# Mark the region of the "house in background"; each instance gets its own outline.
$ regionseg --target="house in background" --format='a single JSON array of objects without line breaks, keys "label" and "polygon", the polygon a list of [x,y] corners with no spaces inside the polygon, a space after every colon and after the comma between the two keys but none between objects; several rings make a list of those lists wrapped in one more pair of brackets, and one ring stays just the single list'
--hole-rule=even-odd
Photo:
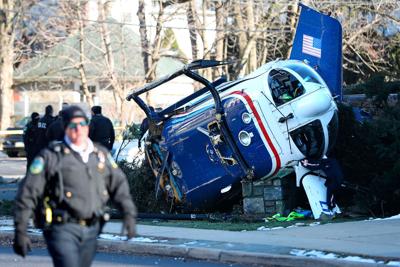
[{"label": "house in background", "polygon": [[[19,66],[14,73],[14,86],[15,116],[26,116],[35,111],[42,113],[46,105],[52,104],[57,112],[63,102],[72,103],[88,102],[82,91],[81,76],[79,72],[80,58],[80,37],[78,33],[67,38],[62,42],[40,55]],[[141,121],[144,115],[134,102],[123,103],[123,112],[118,112],[112,86],[110,82],[109,73],[105,57],[105,51],[98,24],[94,23],[84,28],[83,41],[84,51],[82,55],[84,68],[90,93],[94,104],[103,106],[104,114],[119,122],[126,123]],[[145,76],[141,54],[140,37],[128,27],[109,20],[108,27],[110,33],[111,45],[115,68],[114,72],[126,89],[124,95],[136,87],[143,85]],[[190,94],[194,91],[191,78],[179,77],[155,90],[148,98],[151,99],[151,104],[156,107],[164,107]],[[160,77],[172,72],[181,67],[183,63],[172,57],[162,57],[159,61],[156,68],[156,76]]]}]

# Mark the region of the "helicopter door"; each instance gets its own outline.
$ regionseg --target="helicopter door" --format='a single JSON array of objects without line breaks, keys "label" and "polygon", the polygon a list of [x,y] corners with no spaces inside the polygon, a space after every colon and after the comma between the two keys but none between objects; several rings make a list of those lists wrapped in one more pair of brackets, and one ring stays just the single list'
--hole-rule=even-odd
[{"label": "helicopter door", "polygon": [[300,124],[296,118],[292,104],[297,98],[304,94],[304,89],[302,85],[298,79],[294,75],[287,71],[282,69],[274,69],[269,72],[268,78],[268,83],[273,99],[274,103],[274,107],[272,110],[272,112],[277,121],[282,133],[286,133]]}]

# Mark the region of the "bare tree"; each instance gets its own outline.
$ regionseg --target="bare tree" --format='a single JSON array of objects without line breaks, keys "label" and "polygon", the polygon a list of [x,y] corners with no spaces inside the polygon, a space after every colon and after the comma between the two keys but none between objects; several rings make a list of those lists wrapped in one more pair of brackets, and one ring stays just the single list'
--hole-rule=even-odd
[{"label": "bare tree", "polygon": [[0,129],[4,129],[10,125],[10,117],[13,113],[12,91],[13,77],[13,64],[14,48],[13,48],[15,37],[16,20],[18,19],[18,13],[12,11],[21,8],[21,4],[19,1],[9,0],[0,1],[0,77]]},{"label": "bare tree", "polygon": [[86,73],[85,68],[85,56],[84,25],[81,12],[81,6],[80,1],[77,1],[77,13],[79,29],[79,57],[78,70],[81,78],[82,90],[86,98],[87,103],[88,102],[89,106],[93,106],[94,105],[92,97],[88,87],[88,82]]},{"label": "bare tree", "polygon": [[119,79],[115,71],[114,57],[112,47],[110,36],[110,32],[109,32],[107,23],[104,22],[108,16],[109,8],[108,4],[110,3],[109,1],[100,0],[98,1],[99,13],[99,17],[101,22],[102,20],[101,27],[101,34],[105,51],[105,60],[107,68],[108,76],[111,84],[113,88],[113,93],[116,105],[117,113],[121,119],[123,111],[122,108],[123,102],[125,99],[125,93]]}]

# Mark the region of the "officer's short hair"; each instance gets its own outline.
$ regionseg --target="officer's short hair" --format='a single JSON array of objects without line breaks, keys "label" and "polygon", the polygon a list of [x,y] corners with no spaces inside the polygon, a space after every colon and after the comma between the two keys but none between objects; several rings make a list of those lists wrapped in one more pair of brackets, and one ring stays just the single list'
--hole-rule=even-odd
[{"label": "officer's short hair", "polygon": [[51,105],[47,105],[45,108],[45,114],[50,115],[53,113],[53,107]]},{"label": "officer's short hair", "polygon": [[31,114],[31,118],[32,120],[39,119],[40,116],[38,112],[34,112]]},{"label": "officer's short hair", "polygon": [[100,106],[93,106],[91,109],[91,111],[95,114],[101,114],[102,112],[102,107]]}]

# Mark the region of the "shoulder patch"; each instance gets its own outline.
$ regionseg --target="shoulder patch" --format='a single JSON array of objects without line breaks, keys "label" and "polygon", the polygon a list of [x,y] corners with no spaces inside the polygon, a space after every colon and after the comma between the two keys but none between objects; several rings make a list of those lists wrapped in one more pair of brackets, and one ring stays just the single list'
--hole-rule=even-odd
[{"label": "shoulder patch", "polygon": [[29,168],[29,171],[30,173],[35,175],[41,173],[43,171],[44,167],[44,159],[41,157],[36,157],[31,164]]},{"label": "shoulder patch", "polygon": [[114,169],[117,168],[118,168],[118,166],[114,159],[113,158],[110,153],[107,153],[107,158],[111,165]]}]

